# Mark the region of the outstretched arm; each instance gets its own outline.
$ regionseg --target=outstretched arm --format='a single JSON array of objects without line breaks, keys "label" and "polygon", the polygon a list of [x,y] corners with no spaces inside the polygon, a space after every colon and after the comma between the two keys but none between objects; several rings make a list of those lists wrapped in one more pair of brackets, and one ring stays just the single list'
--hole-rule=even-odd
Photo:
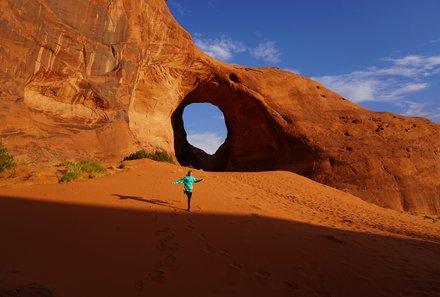
[{"label": "outstretched arm", "polygon": [[183,178],[178,180],[172,183],[176,184],[180,184],[183,183]]}]

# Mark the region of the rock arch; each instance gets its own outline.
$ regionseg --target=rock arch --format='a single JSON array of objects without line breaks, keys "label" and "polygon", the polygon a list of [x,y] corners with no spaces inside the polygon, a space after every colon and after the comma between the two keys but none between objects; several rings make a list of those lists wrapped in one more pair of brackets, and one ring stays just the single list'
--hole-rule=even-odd
[{"label": "rock arch", "polygon": [[[313,162],[319,158],[313,148],[306,144],[303,139],[293,137],[286,134],[283,128],[270,113],[264,103],[244,90],[242,86],[237,86],[239,79],[236,74],[230,74],[227,79],[215,78],[202,83],[186,95],[174,112],[171,119],[174,132],[174,147],[175,155],[180,164],[186,166],[191,165],[197,168],[214,171],[257,171],[262,170],[285,169],[293,170],[304,175],[310,175],[313,170]],[[188,143],[183,125],[182,115],[185,107],[193,103],[205,103],[203,102],[214,104],[223,112],[228,133],[225,141],[214,155],[210,155]]]}]

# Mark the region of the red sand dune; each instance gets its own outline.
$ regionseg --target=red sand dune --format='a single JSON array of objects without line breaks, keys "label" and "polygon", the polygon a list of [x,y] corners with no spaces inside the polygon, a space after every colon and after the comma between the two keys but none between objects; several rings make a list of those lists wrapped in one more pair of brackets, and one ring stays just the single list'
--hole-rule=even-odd
[{"label": "red sand dune", "polygon": [[194,171],[195,176],[205,180],[195,185],[192,214],[185,212],[186,202],[181,185],[171,184],[186,173],[187,168],[146,160],[126,162],[132,170],[96,179],[71,183],[23,186],[4,186],[0,188],[0,296],[205,296],[431,296],[440,296],[440,224],[421,217],[378,207],[351,195],[317,183],[289,172],[226,173]]}]

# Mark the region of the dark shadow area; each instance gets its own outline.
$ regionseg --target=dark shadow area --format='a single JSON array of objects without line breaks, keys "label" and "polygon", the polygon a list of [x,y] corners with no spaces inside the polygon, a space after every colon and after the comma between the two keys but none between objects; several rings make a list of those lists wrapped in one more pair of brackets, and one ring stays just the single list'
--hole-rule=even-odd
[{"label": "dark shadow area", "polygon": [[133,200],[141,202],[143,202],[161,206],[166,207],[173,209],[180,210],[187,210],[182,208],[181,208],[170,205],[170,203],[159,199],[145,199],[141,197],[135,196],[129,196],[117,194],[111,194],[116,197],[117,197],[121,200],[127,200],[125,199]]},{"label": "dark shadow area", "polygon": [[46,202],[10,197],[0,197],[0,294],[34,283],[58,296],[274,296],[366,296],[440,296],[440,244],[436,243],[354,232],[301,223],[270,218],[259,215],[239,216],[221,214],[185,213],[170,211],[160,212],[155,208],[137,210],[125,209],[123,199],[132,199],[153,205],[167,205],[161,201],[152,202],[139,197],[114,194],[122,200],[111,208]]}]

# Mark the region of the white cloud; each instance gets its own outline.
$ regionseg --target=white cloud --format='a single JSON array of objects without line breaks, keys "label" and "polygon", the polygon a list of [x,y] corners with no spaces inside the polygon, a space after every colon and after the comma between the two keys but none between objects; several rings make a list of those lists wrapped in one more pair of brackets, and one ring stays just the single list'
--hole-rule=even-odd
[{"label": "white cloud", "polygon": [[415,69],[430,70],[440,65],[440,55],[436,56],[426,56],[410,55],[405,57],[394,59],[390,59],[392,58],[385,59],[385,61],[390,61],[394,63],[395,65],[399,66],[408,67],[412,67]]},{"label": "white cloud", "polygon": [[198,133],[188,134],[187,137],[188,142],[192,145],[202,150],[211,155],[215,153],[219,147],[223,144],[225,139],[218,135],[218,134],[210,132],[205,132],[203,133]]},{"label": "white cloud", "polygon": [[348,74],[334,75],[329,75],[313,78],[346,97],[355,102],[374,101],[386,101],[393,102],[401,100],[411,93],[417,92],[428,88],[429,84],[423,81],[426,78],[440,73],[440,56],[423,56],[412,55],[394,59],[388,58],[383,60],[392,64],[388,67],[379,68],[377,67],[370,67],[362,71],[355,71]]},{"label": "white cloud", "polygon": [[433,106],[426,103],[412,102],[407,102],[408,104],[408,110],[403,114],[407,116],[420,117],[426,117],[431,119],[435,121],[440,121],[440,107],[433,108]]},{"label": "white cloud", "polygon": [[234,40],[226,35],[221,35],[220,37],[212,39],[208,38],[204,38],[200,33],[194,33],[194,41],[197,46],[208,55],[225,62],[229,62],[234,59],[236,54],[246,52],[256,59],[264,61],[267,64],[277,64],[281,62],[281,53],[276,46],[275,42],[271,41],[267,41],[259,44],[254,48],[248,46],[243,42]]},{"label": "white cloud", "polygon": [[199,34],[194,34],[194,41],[199,48],[209,55],[213,57],[226,62],[232,60],[235,54],[247,51],[246,50],[246,47],[243,42],[233,40],[227,36],[223,35],[218,38],[212,39],[205,39]]},{"label": "white cloud", "polygon": [[281,57],[281,55],[280,51],[276,48],[275,42],[271,41],[265,41],[267,42],[261,43],[255,48],[251,51],[252,56],[259,60],[262,60],[267,63],[274,64],[281,62],[280,55]]},{"label": "white cloud", "polygon": [[391,100],[399,99],[411,93],[417,92],[425,89],[430,85],[427,83],[420,83],[415,82],[411,83],[407,83],[401,84],[396,86],[396,89],[392,91],[383,98],[387,98]]},{"label": "white cloud", "polygon": [[382,89],[381,88],[382,82],[376,79],[371,78],[367,79],[353,73],[351,74],[331,76],[325,76],[317,77],[313,78],[329,88],[338,92],[347,98],[355,102],[369,101],[374,100],[377,96],[378,90]]},{"label": "white cloud", "polygon": [[436,39],[435,39],[428,42],[428,44],[432,44],[439,43],[440,42],[440,38]]}]

